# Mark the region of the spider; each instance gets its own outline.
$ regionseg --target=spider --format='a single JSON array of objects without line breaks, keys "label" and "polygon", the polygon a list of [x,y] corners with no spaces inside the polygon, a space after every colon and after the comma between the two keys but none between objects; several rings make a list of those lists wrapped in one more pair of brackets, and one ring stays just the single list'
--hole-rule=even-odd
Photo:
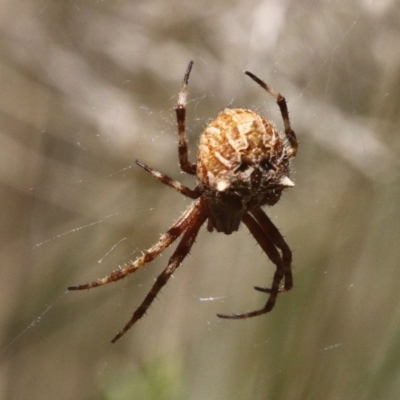
[{"label": "spider", "polygon": [[189,61],[175,109],[176,113],[179,141],[178,147],[180,167],[185,173],[197,176],[197,184],[193,190],[137,160],[136,164],[164,184],[173,188],[182,194],[194,200],[173,225],[162,235],[157,243],[150,248],[140,257],[114,270],[111,274],[93,282],[69,287],[68,290],[78,290],[89,289],[117,281],[126,277],[153,260],[182,235],[181,240],[170,258],[167,266],[157,278],[151,289],[125,326],[112,338],[112,344],[122,337],[145,313],[161,289],[189,253],[201,226],[207,221],[207,228],[209,232],[215,231],[230,234],[239,229],[240,223],[244,223],[276,268],[270,288],[254,287],[257,291],[269,294],[265,307],[255,311],[236,314],[217,314],[219,318],[242,319],[261,315],[273,310],[278,293],[289,290],[293,287],[291,266],[292,256],[291,250],[278,230],[261,207],[265,205],[271,206],[277,203],[284,189],[295,185],[289,178],[290,160],[296,156],[298,146],[296,136],[291,127],[285,98],[249,71],[244,72],[274,98],[279,106],[284,125],[284,135],[279,133],[272,122],[250,110],[237,108],[225,109],[208,125],[200,137],[196,164],[189,160],[185,124],[187,89],[193,61]]}]

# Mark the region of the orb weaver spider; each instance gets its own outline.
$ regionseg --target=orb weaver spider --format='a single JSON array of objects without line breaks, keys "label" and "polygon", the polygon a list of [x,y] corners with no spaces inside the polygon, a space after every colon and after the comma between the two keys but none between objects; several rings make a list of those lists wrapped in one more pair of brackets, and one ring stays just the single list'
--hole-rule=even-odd
[{"label": "orb weaver spider", "polygon": [[160,238],[157,243],[147,250],[143,255],[115,270],[109,275],[93,282],[69,287],[68,290],[83,290],[101,286],[125,278],[153,260],[182,235],[181,240],[170,258],[167,266],[157,278],[151,289],[124,327],[113,339],[112,344],[126,333],[145,313],[161,289],[188,254],[202,225],[207,221],[207,228],[210,233],[214,230],[228,234],[238,230],[242,221],[244,223],[276,268],[270,288],[255,287],[255,289],[269,295],[266,304],[259,310],[237,314],[217,314],[219,318],[240,319],[261,315],[273,310],[279,292],[291,290],[293,283],[291,267],[292,257],[291,250],[278,230],[261,207],[265,205],[271,206],[277,203],[284,189],[295,185],[289,178],[290,160],[296,156],[298,144],[295,134],[291,127],[285,98],[249,71],[244,72],[274,98],[280,109],[284,125],[284,136],[279,133],[272,122],[251,110],[238,108],[226,109],[211,121],[200,136],[196,163],[189,161],[187,140],[185,130],[187,88],[193,62],[189,61],[175,109],[177,121],[179,141],[178,148],[180,167],[186,173],[197,176],[196,188],[191,189],[138,161],[135,163],[164,184],[173,188],[182,194],[194,200],[173,225]]}]

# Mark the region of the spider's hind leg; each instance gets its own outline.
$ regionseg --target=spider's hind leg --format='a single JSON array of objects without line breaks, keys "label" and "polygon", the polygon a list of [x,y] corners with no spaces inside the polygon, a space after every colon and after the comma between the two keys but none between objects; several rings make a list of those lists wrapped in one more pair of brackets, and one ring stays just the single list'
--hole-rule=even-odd
[{"label": "spider's hind leg", "polygon": [[292,158],[296,156],[298,145],[298,143],[295,132],[293,131],[291,127],[287,105],[285,98],[278,92],[272,88],[268,85],[262,80],[249,71],[245,71],[244,73],[252,79],[272,96],[274,97],[280,109],[284,125],[285,134],[287,138],[289,143],[289,147],[287,152],[289,157]]},{"label": "spider's hind leg", "polygon": [[196,174],[197,167],[195,163],[190,162],[188,157],[189,153],[186,134],[186,129],[185,125],[186,121],[186,107],[187,89],[189,78],[193,64],[193,61],[190,61],[188,65],[186,73],[185,73],[181,89],[178,96],[178,100],[177,104],[175,108],[176,115],[178,128],[178,133],[179,139],[178,150],[179,160],[181,168],[185,172],[194,175]]}]

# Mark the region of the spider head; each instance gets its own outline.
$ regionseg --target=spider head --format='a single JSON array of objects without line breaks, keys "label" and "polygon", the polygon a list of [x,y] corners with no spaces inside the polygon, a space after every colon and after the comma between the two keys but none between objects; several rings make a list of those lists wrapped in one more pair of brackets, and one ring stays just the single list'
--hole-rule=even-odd
[{"label": "spider head", "polygon": [[228,234],[238,230],[241,222],[244,215],[252,209],[264,205],[272,205],[278,202],[285,187],[290,187],[294,185],[292,181],[286,176],[276,183],[267,182],[258,169],[254,169],[254,171],[246,181],[237,176],[229,183],[226,181],[219,181],[216,188],[202,187],[203,193],[202,198],[209,212],[208,230],[211,231],[215,228],[218,232],[222,232]]}]

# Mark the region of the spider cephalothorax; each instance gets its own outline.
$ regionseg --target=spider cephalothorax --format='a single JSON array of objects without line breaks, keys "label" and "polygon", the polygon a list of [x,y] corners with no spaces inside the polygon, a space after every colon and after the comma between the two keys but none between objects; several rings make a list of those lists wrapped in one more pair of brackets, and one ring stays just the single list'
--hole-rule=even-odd
[{"label": "spider cephalothorax", "polygon": [[228,234],[238,230],[241,222],[245,224],[270,259],[276,267],[271,288],[254,287],[255,289],[270,294],[264,308],[255,311],[238,314],[218,314],[220,318],[238,319],[252,317],[269,312],[273,307],[279,292],[292,288],[291,251],[276,227],[261,208],[265,205],[272,206],[279,200],[283,190],[294,185],[289,176],[289,164],[291,159],[295,157],[297,150],[297,140],[294,132],[291,128],[285,99],[277,92],[250,72],[244,72],[275,98],[281,112],[284,124],[284,136],[279,133],[272,122],[250,110],[244,109],[225,109],[208,125],[200,137],[196,164],[189,161],[185,125],[187,86],[193,62],[189,62],[176,108],[179,139],[179,160],[182,171],[197,176],[197,185],[193,190],[138,161],[137,164],[165,184],[195,200],[166,233],[162,235],[157,243],[137,259],[113,271],[110,275],[90,283],[69,287],[69,290],[89,289],[122,279],[151,261],[170,245],[182,234],[182,238],[170,259],[166,268],[158,277],[152,288],[126,325],[114,338],[112,342],[116,341],[142,317],[159,292],[189,252],[202,225],[207,221],[207,227],[210,232],[214,230]]}]

